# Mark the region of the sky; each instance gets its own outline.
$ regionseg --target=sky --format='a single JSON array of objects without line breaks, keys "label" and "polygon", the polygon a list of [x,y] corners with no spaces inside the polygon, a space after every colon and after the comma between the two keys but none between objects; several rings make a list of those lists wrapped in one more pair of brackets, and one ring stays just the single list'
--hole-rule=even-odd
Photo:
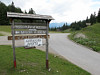
[{"label": "sky", "polygon": [[97,13],[100,7],[100,0],[4,0],[0,0],[1,1],[7,5],[11,4],[12,1],[13,1],[15,6],[18,7],[19,7],[24,11],[26,10],[28,12],[30,8],[34,8],[33,9],[37,14],[46,15],[50,15],[56,20],[51,21],[54,23],[59,23],[64,22],[71,23],[77,21],[83,20],[87,18],[85,17],[92,15],[90,14],[95,12]]}]

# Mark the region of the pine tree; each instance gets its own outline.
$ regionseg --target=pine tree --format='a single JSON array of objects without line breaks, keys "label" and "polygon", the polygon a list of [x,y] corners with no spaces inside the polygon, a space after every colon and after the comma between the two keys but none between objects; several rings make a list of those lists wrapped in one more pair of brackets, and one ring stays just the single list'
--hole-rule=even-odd
[{"label": "pine tree", "polygon": [[93,22],[96,23],[96,12],[94,12],[93,18]]},{"label": "pine tree", "polygon": [[100,9],[99,9],[97,17],[97,22],[99,22],[100,24]]},{"label": "pine tree", "polygon": [[36,14],[34,10],[32,8],[29,10],[29,14]]},{"label": "pine tree", "polygon": [[27,13],[26,9],[24,13],[27,14]]},{"label": "pine tree", "polygon": [[90,16],[90,22],[92,26],[94,22],[93,15],[92,13]]},{"label": "pine tree", "polygon": [[8,11],[11,12],[15,12],[15,6],[13,1],[11,4],[11,5],[8,6]]},{"label": "pine tree", "polygon": [[89,23],[89,20],[87,15],[86,22],[87,23]]},{"label": "pine tree", "polygon": [[0,1],[0,25],[4,25],[9,24],[9,22],[6,15],[7,11],[7,6],[3,3]]},{"label": "pine tree", "polygon": [[63,27],[62,25],[62,30],[65,30],[66,28],[66,24],[64,23]]}]

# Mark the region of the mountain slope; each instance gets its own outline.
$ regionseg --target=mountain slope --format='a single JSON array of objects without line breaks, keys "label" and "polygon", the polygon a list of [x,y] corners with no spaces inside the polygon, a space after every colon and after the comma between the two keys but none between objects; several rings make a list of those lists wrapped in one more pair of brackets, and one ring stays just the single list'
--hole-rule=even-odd
[{"label": "mountain slope", "polygon": [[[70,37],[72,37],[70,38],[76,42],[89,47],[93,49],[94,51],[98,51],[99,53],[100,49],[100,23],[97,23],[91,26],[89,26],[87,27],[82,29],[82,30],[75,32],[72,34],[71,35]],[[85,35],[87,37],[85,38],[75,38],[75,35],[78,34],[81,33]]]}]

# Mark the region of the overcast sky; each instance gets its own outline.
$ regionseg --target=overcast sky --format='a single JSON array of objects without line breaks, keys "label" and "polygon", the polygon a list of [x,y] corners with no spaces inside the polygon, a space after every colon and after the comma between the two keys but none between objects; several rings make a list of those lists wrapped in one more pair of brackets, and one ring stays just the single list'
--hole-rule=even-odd
[{"label": "overcast sky", "polygon": [[7,5],[11,4],[12,1],[13,1],[16,7],[20,7],[24,12],[26,10],[28,12],[30,8],[34,8],[32,9],[38,14],[46,15],[50,15],[53,16],[53,17],[55,20],[51,22],[59,22],[57,23],[61,22],[65,22],[70,23],[72,22],[81,20],[86,19],[87,16],[90,16],[90,14],[95,12],[97,13],[100,7],[100,0],[4,0],[0,0],[1,1],[5,3]]}]

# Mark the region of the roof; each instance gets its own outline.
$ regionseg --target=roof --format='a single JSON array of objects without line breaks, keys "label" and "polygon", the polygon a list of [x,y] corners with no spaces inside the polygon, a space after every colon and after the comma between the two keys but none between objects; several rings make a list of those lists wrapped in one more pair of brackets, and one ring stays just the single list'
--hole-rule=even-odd
[{"label": "roof", "polygon": [[37,19],[42,20],[54,20],[54,18],[52,16],[46,15],[33,14],[29,14],[21,13],[9,12],[7,12],[7,17],[11,18],[15,18],[18,19],[18,18],[22,19],[26,18],[24,19],[36,19],[39,20]]}]

